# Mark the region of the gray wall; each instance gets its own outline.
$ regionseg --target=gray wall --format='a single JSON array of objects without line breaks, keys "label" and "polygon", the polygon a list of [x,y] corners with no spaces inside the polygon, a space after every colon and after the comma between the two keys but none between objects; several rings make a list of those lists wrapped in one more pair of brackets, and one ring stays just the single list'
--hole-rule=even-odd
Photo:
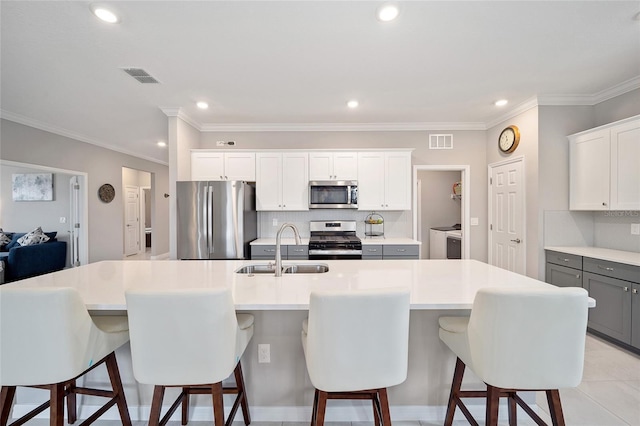
[{"label": "gray wall", "polygon": [[[235,141],[238,149],[356,149],[413,148],[412,165],[469,165],[472,196],[470,203],[470,216],[479,218],[479,225],[470,228],[471,258],[483,261],[487,261],[487,217],[486,184],[487,175],[486,164],[486,131],[438,131],[403,131],[371,132],[360,131],[328,132],[209,132],[201,133],[198,148],[215,149],[217,140]],[[454,150],[428,150],[429,133],[452,133],[454,138]],[[386,223],[390,224],[390,220],[384,212]],[[404,216],[399,218],[405,226]],[[404,236],[411,237],[410,233]]]},{"label": "gray wall", "polygon": [[168,253],[169,247],[169,221],[168,200],[162,196],[168,192],[169,183],[167,166],[89,144],[6,120],[2,120],[0,131],[1,148],[0,157],[6,160],[84,172],[88,174],[89,258],[90,262],[111,259],[121,259],[123,247],[123,202],[122,197],[116,196],[113,202],[106,204],[100,201],[97,196],[98,188],[105,183],[111,183],[116,189],[122,187],[122,166],[149,172],[152,176],[154,215],[153,219],[154,237],[153,255]]},{"label": "gray wall", "polygon": [[636,115],[640,115],[640,89],[636,89],[636,90],[629,92],[600,103],[594,106],[594,121],[591,127],[595,127],[606,124]]}]

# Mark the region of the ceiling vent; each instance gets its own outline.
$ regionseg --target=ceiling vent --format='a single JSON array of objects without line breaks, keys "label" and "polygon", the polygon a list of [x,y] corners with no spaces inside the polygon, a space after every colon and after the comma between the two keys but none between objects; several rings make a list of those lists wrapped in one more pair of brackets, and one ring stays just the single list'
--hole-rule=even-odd
[{"label": "ceiling vent", "polygon": [[429,134],[429,149],[453,149],[453,134]]},{"label": "ceiling vent", "polygon": [[123,68],[123,72],[124,71],[135,79],[139,82],[145,84],[149,83],[152,84],[159,84],[159,81],[153,77],[144,70],[140,68]]}]

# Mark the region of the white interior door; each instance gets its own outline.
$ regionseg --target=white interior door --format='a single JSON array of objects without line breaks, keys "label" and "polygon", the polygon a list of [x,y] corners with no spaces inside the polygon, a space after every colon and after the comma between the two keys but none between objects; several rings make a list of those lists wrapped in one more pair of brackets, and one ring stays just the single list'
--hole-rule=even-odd
[{"label": "white interior door", "polygon": [[131,186],[127,185],[125,188],[125,208],[124,251],[124,255],[127,256],[137,254],[139,250],[140,220],[139,193],[139,188],[135,186]]},{"label": "white interior door", "polygon": [[525,274],[525,266],[526,252],[524,239],[525,235],[525,224],[523,162],[521,158],[512,162],[490,165],[490,221],[489,256],[491,264],[520,274]]}]

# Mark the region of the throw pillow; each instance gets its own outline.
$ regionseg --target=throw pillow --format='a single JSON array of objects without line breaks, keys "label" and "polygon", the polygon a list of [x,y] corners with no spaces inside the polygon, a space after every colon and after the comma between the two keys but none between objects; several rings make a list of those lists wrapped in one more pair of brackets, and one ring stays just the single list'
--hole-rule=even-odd
[{"label": "throw pillow", "polygon": [[11,242],[11,238],[5,234],[1,227],[0,230],[0,246],[4,246]]},{"label": "throw pillow", "polygon": [[26,234],[18,240],[18,244],[22,246],[26,246],[38,244],[43,243],[49,240],[49,237],[44,234],[41,227],[37,227],[37,228],[30,232]]}]

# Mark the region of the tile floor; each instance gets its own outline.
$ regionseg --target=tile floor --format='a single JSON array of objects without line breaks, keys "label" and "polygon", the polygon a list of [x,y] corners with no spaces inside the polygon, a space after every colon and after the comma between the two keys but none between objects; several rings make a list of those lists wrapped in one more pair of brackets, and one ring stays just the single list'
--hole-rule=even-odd
[{"label": "tile floor", "polygon": [[[570,426],[640,426],[640,356],[630,353],[592,335],[587,335],[583,381],[577,388],[561,390],[561,396],[566,424]],[[395,421],[393,426],[434,426],[443,424],[443,419],[435,421]],[[551,425],[544,393],[538,393],[537,401],[543,411],[540,416]],[[309,423],[252,422],[251,426],[305,426]],[[326,426],[369,426],[367,422],[330,422]],[[519,417],[518,425],[526,426],[536,424],[523,413]],[[99,426],[119,426],[119,421],[98,421],[93,424]],[[48,426],[48,420],[34,420],[28,424],[35,426]],[[453,425],[460,426],[469,424],[466,420],[456,420]],[[189,425],[200,426],[211,423],[201,422],[189,422]],[[134,422],[134,426],[145,426],[146,421]],[[507,425],[507,418],[501,419],[500,425]],[[169,422],[169,426],[178,426],[180,422]],[[243,422],[234,422],[234,425],[241,426]]]}]

